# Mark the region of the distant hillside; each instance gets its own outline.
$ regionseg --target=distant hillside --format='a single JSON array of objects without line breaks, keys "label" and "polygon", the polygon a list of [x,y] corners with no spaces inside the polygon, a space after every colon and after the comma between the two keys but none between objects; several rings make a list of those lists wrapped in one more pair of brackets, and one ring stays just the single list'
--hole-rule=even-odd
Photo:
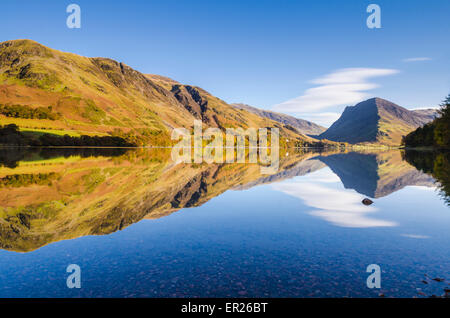
[{"label": "distant hillside", "polygon": [[430,122],[432,118],[429,111],[411,111],[386,100],[379,98],[373,98],[351,106],[346,107],[340,118],[327,130],[318,137],[330,140],[348,142],[353,144],[358,143],[376,143],[393,146],[401,145],[402,136],[406,135],[418,127]]},{"label": "distant hillside", "polygon": [[302,135],[288,126],[264,117],[232,107],[223,101],[198,87],[182,84],[168,78],[156,75],[145,75],[120,62],[105,58],[90,58],[51,49],[31,40],[14,40],[0,43],[0,125],[16,124],[20,131],[31,136],[50,134],[57,136],[67,135],[82,140],[81,135],[94,136],[115,136],[137,145],[169,145],[171,129],[178,127],[192,128],[195,119],[201,119],[206,127],[233,128],[241,127],[245,128],[278,127],[282,137],[288,137],[291,142],[302,142],[317,143],[312,139]]},{"label": "distant hillside", "polygon": [[307,135],[318,135],[325,131],[326,128],[311,122],[288,115],[270,111],[264,110],[251,106],[245,104],[235,103],[230,105],[238,109],[242,109],[258,115],[262,117],[265,117],[270,119],[296,128],[299,133]]},{"label": "distant hillside", "polygon": [[430,120],[431,121],[438,117],[438,109],[432,108],[428,108],[430,109],[420,109],[410,110],[413,112],[420,115],[428,117]]}]

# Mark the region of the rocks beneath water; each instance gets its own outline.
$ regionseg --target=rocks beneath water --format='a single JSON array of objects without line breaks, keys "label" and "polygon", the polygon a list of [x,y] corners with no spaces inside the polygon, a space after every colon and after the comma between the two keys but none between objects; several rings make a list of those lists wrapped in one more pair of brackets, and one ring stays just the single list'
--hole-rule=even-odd
[{"label": "rocks beneath water", "polygon": [[[417,288],[418,292],[418,294],[425,297],[434,298],[450,298],[450,288],[446,287],[444,287],[444,294],[439,295],[433,294],[430,296],[423,292],[421,288]],[[447,279],[438,277],[432,278],[426,274],[423,275],[427,278],[424,280],[420,281],[424,284],[429,285],[429,284],[433,285],[433,281],[439,283],[445,282],[446,280]],[[436,286],[440,285],[441,286],[443,285],[438,284],[434,286]]]},{"label": "rocks beneath water", "polygon": [[373,204],[373,201],[367,198],[366,198],[362,200],[362,203],[367,206],[369,206],[369,205]]}]

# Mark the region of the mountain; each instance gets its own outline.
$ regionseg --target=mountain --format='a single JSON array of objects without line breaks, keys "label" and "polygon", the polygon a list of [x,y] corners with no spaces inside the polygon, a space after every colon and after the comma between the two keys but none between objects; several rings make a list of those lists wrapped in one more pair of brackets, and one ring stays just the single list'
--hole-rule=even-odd
[{"label": "mountain", "polygon": [[14,124],[18,126],[21,132],[38,137],[45,133],[57,136],[68,135],[75,138],[82,135],[95,136],[116,136],[138,145],[169,145],[171,129],[180,127],[191,128],[195,119],[202,120],[206,127],[233,128],[249,128],[276,127],[280,129],[280,136],[289,137],[289,140],[315,142],[310,138],[302,135],[288,126],[256,114],[233,107],[199,87],[183,84],[159,75],[145,75],[120,62],[105,58],[90,58],[51,49],[31,40],[13,40],[0,43],[0,120],[3,125]]},{"label": "mountain", "polygon": [[318,135],[325,131],[326,128],[311,122],[291,116],[271,111],[264,110],[248,105],[239,103],[229,104],[238,109],[245,110],[252,113],[256,114],[259,116],[267,118],[281,123],[287,125],[294,127],[299,133],[306,135]]},{"label": "mountain", "polygon": [[328,129],[323,133],[319,135],[319,139],[348,142],[353,144],[358,143],[377,143],[392,146],[400,145],[402,137],[410,132],[432,120],[429,111],[425,112],[421,111],[411,111],[386,100],[379,98],[373,98],[365,101],[361,102],[354,106],[350,106],[346,107],[340,118]]}]

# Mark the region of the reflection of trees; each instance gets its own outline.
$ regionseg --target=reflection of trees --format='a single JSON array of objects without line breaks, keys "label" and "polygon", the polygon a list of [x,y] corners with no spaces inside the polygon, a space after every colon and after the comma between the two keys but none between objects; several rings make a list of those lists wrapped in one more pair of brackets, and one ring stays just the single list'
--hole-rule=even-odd
[{"label": "reflection of trees", "polygon": [[450,205],[450,152],[448,151],[441,152],[435,151],[421,151],[407,150],[404,154],[405,158],[407,162],[413,165],[418,169],[433,176],[440,184],[441,194],[447,204]]},{"label": "reflection of trees", "polygon": [[71,156],[80,156],[81,158],[94,157],[115,157],[124,155],[129,150],[125,148],[26,148],[12,147],[10,148],[0,148],[0,167],[5,166],[11,168],[16,168],[19,161],[35,160],[40,159],[49,159],[59,157],[67,158]]},{"label": "reflection of trees", "polygon": [[23,160],[26,153],[26,151],[22,148],[0,148],[0,167],[4,166],[9,168],[13,168],[17,167],[19,161]]},{"label": "reflection of trees", "polygon": [[52,181],[57,179],[60,176],[56,173],[39,173],[35,174],[19,174],[9,175],[5,177],[0,178],[0,188],[5,187],[25,187],[31,185],[51,185]]}]

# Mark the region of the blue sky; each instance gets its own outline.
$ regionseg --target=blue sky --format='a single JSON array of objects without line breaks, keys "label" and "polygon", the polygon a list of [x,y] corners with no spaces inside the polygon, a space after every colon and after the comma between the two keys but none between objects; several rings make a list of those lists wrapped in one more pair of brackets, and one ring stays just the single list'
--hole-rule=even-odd
[{"label": "blue sky", "polygon": [[[408,108],[435,107],[450,91],[450,0],[406,1],[348,1],[332,0],[300,1],[230,0],[126,1],[44,0],[14,1],[10,0],[1,2],[0,41],[23,38],[33,39],[52,48],[88,56],[108,57],[121,61],[142,72],[165,75],[184,83],[197,85],[228,102],[241,102],[267,109],[273,109],[329,125],[344,108],[362,99],[378,96]],[[66,7],[73,2],[81,6],[82,29],[69,29],[66,25]],[[381,29],[370,29],[366,27],[367,5],[377,3],[381,9]]]}]

